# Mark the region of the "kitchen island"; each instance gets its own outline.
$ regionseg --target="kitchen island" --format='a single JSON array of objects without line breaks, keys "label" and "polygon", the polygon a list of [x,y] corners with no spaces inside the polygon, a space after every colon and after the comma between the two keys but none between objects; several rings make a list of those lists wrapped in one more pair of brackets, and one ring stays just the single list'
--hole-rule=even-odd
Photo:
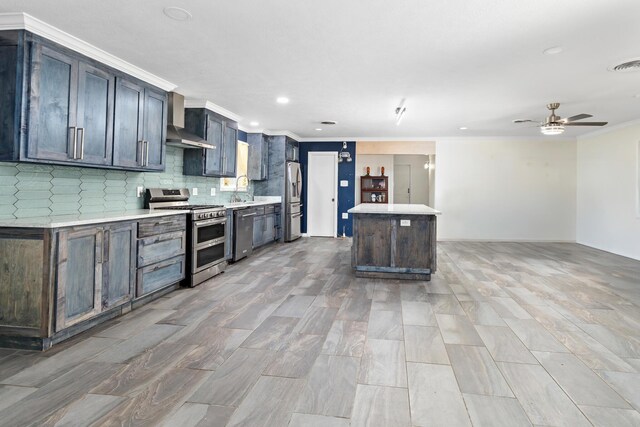
[{"label": "kitchen island", "polygon": [[357,277],[421,280],[430,280],[431,276],[436,270],[436,217],[441,212],[421,204],[388,204],[366,203],[347,210],[353,217],[352,266]]}]

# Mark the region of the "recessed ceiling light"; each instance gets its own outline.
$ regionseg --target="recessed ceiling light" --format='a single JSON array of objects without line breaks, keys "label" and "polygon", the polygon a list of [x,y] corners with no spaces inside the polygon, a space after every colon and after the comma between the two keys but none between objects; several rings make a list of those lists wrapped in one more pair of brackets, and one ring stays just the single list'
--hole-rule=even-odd
[{"label": "recessed ceiling light", "polygon": [[186,21],[192,19],[192,14],[188,11],[182,8],[178,7],[167,7],[162,10],[164,14],[171,19],[178,21]]},{"label": "recessed ceiling light", "polygon": [[250,126],[255,127],[259,125],[259,122],[255,121],[253,121],[249,123]]},{"label": "recessed ceiling light", "polygon": [[318,131],[322,131],[322,128],[317,128],[314,130]]},{"label": "recessed ceiling light", "polygon": [[560,53],[563,52],[563,48],[560,46],[555,46],[545,49],[543,52],[543,54],[548,55],[555,55]]},{"label": "recessed ceiling light", "polygon": [[462,130],[466,130],[469,128],[465,127],[461,127],[458,129]]},{"label": "recessed ceiling light", "polygon": [[278,97],[276,100],[277,103],[282,104],[288,104],[289,102],[289,98],[285,97]]},{"label": "recessed ceiling light", "polygon": [[634,58],[625,61],[619,64],[617,64],[608,68],[609,71],[620,72],[625,72],[640,71],[640,58]]}]

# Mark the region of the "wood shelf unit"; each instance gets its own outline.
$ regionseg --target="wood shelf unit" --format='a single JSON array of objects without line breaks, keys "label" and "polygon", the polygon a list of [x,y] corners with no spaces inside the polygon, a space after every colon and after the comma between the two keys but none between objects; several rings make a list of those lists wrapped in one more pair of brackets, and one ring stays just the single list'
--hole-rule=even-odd
[{"label": "wood shelf unit", "polygon": [[[380,176],[366,175],[361,177],[361,203],[378,203],[387,204],[389,199],[388,194],[388,176]],[[375,195],[377,201],[373,201],[372,195]]]}]

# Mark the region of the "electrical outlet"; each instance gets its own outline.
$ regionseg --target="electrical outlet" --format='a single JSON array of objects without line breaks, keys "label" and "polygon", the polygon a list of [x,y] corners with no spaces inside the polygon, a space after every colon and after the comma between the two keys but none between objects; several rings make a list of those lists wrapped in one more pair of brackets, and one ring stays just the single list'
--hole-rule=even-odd
[{"label": "electrical outlet", "polygon": [[210,195],[213,196],[217,195],[216,194],[216,190],[215,187],[212,187],[210,191]]},{"label": "electrical outlet", "polygon": [[400,226],[411,226],[411,220],[400,220]]},{"label": "electrical outlet", "polygon": [[198,194],[198,188],[196,187],[195,186],[192,190],[192,195],[197,196]]},{"label": "electrical outlet", "polygon": [[348,213],[342,213],[342,219],[348,219]]},{"label": "electrical outlet", "polygon": [[136,189],[136,193],[138,198],[142,197],[144,193],[144,187],[140,186],[139,185]]}]

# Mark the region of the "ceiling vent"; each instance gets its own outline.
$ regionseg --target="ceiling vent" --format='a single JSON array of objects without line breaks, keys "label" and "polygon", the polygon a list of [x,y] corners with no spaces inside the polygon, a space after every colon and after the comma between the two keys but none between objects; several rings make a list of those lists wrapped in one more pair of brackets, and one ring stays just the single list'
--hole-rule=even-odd
[{"label": "ceiling vent", "polygon": [[330,121],[321,121],[321,124],[326,125],[336,125],[337,123],[338,122],[334,121],[328,120]]},{"label": "ceiling vent", "polygon": [[636,71],[640,70],[640,58],[634,58],[636,59],[629,60],[620,64],[613,66],[609,69],[610,71],[621,72],[625,72]]}]

